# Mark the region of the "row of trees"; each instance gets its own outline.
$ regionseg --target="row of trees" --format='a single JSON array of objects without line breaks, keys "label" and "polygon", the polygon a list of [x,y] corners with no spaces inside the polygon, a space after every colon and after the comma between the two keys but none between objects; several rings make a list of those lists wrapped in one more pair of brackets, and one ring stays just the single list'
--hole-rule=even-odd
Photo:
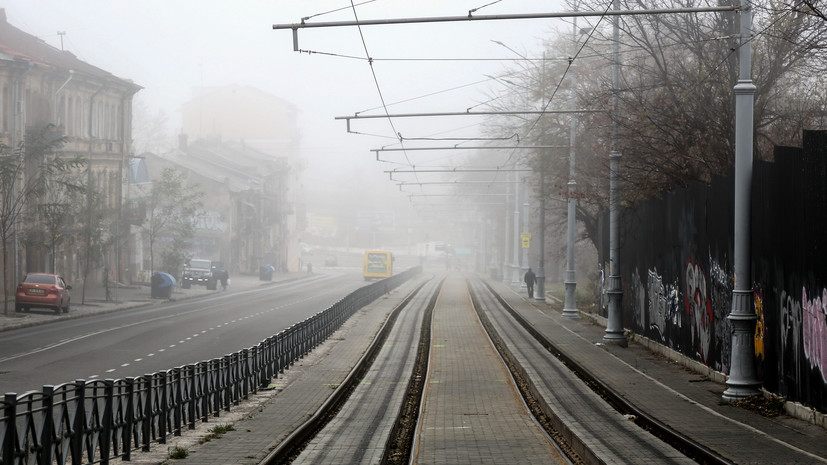
[{"label": "row of trees", "polygon": [[[707,181],[711,175],[725,172],[734,163],[734,87],[738,79],[738,13],[655,14],[618,17],[620,54],[618,64],[612,60],[613,19],[606,17],[579,24],[575,41],[571,30],[561,32],[547,43],[546,60],[516,60],[520,67],[503,72],[518,87],[492,101],[501,109],[525,108],[527,103],[537,109],[589,109],[597,111],[577,114],[576,153],[577,216],[583,237],[598,247],[598,218],[608,207],[609,153],[614,150],[622,152],[622,202],[633,203],[694,180]],[[827,68],[827,21],[814,2],[753,4],[752,69],[755,92],[755,158],[771,158],[773,145],[800,146],[802,130],[823,128],[827,122],[827,90],[823,77]],[[570,115],[546,115],[539,117],[494,121],[491,135],[517,134],[537,145],[569,145]],[[536,152],[519,159],[520,164],[534,169],[535,192],[548,198],[565,198],[570,177],[568,150]],[[667,9],[676,5],[660,0],[620,1],[620,10]],[[545,202],[559,228],[566,222],[565,202]],[[571,9],[605,11],[606,3],[569,2]],[[691,1],[679,5],[688,8],[718,6],[717,2]],[[544,192],[539,192],[540,172],[547,176]],[[614,67],[619,71],[617,89],[612,81]]]},{"label": "row of trees", "polygon": [[[24,141],[15,147],[0,143],[0,240],[2,251],[4,314],[9,312],[9,299],[22,269],[15,260],[18,247],[25,248],[29,271],[46,271],[65,273],[57,259],[63,250],[80,250],[83,264],[81,270],[83,283],[81,302],[85,297],[85,287],[92,271],[99,271],[109,296],[110,265],[123,267],[119,257],[126,247],[132,224],[136,225],[147,242],[150,250],[150,269],[154,269],[156,252],[162,259],[161,270],[175,273],[186,258],[187,243],[193,236],[196,215],[201,206],[202,193],[197,186],[187,184],[184,174],[171,168],[164,169],[156,181],[139,189],[139,201],[145,204],[146,216],[125,219],[121,203],[121,178],[127,170],[95,172],[87,159],[77,156],[69,156],[60,150],[67,141],[52,125],[27,131]],[[104,192],[105,186],[117,186],[117,193]],[[119,268],[115,276],[122,276]]]}]

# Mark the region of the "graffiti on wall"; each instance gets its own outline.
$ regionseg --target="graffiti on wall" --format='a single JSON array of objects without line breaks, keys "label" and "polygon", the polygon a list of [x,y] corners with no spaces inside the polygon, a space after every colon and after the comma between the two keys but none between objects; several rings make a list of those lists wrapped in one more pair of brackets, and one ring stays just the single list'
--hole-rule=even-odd
[{"label": "graffiti on wall", "polygon": [[783,289],[780,295],[779,315],[780,329],[779,327],[781,352],[779,359],[781,373],[791,373],[794,379],[801,379],[800,367],[802,366],[801,355],[801,337],[803,332],[802,311],[801,302],[791,293],[789,294]]},{"label": "graffiti on wall", "polygon": [[764,361],[764,343],[765,331],[764,308],[764,294],[760,285],[756,284],[753,289],[753,295],[754,309],[757,317],[754,336],[754,352],[759,361]]},{"label": "graffiti on wall", "polygon": [[646,289],[641,280],[639,271],[636,267],[633,269],[630,287],[630,299],[632,303],[632,317],[636,329],[641,330],[646,329],[646,313],[647,309],[646,304]]},{"label": "graffiti on wall", "polygon": [[702,362],[708,362],[712,342],[713,326],[711,302],[709,298],[706,277],[702,266],[692,259],[686,261],[685,274],[685,295],[684,299],[686,310],[686,314],[691,323],[691,333],[693,348],[697,351],[697,355]]},{"label": "graffiti on wall", "polygon": [[656,331],[659,335],[662,341],[666,342],[667,327],[681,328],[681,316],[678,310],[678,286],[673,284],[664,284],[662,277],[658,274],[656,269],[649,271],[648,277],[649,313],[651,317],[649,329]]},{"label": "graffiti on wall", "polygon": [[728,373],[731,356],[731,344],[729,322],[727,316],[730,311],[733,286],[734,282],[730,273],[715,260],[710,257],[709,286],[710,303],[713,317],[714,346],[718,348],[717,353],[718,358],[709,365],[715,369],[724,373]]},{"label": "graffiti on wall", "polygon": [[827,309],[827,288],[823,289],[820,297],[816,291],[814,298],[809,299],[806,288],[802,288],[802,334],[804,353],[811,369],[816,369],[821,375],[823,381],[827,381],[827,322],[825,316]]},{"label": "graffiti on wall", "polygon": [[[827,131],[803,131],[802,148],[775,147],[773,161],[754,160],[750,238],[750,290],[756,318],[754,333],[747,342],[754,343],[755,366],[763,388],[827,414],[827,266],[827,247],[823,247],[824,233],[827,229],[827,215],[810,214],[809,210],[822,212],[827,204],[827,192],[824,188],[827,169]],[[621,263],[633,264],[624,268],[623,283],[629,286],[630,298],[623,301],[627,323],[636,331],[727,375],[731,370],[733,325],[730,319],[734,284],[734,204],[720,199],[731,199],[734,194],[734,169],[723,176],[713,176],[709,182],[692,182],[669,191],[661,197],[643,201],[621,216],[621,230],[624,246],[619,249]],[[611,249],[604,233],[603,255]],[[609,225],[611,217],[607,211],[602,224]],[[789,226],[806,223],[805,228]],[[805,204],[808,210],[794,207]],[[676,297],[677,312],[672,311]]]}]

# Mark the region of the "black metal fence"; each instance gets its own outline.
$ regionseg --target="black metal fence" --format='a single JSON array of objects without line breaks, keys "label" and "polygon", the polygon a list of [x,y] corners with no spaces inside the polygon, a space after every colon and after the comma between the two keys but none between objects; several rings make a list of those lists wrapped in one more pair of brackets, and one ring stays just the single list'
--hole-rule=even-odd
[{"label": "black metal fence", "polygon": [[46,385],[40,392],[34,391],[22,394],[7,393],[0,404],[2,411],[0,422],[1,465],[108,463],[114,457],[130,460],[131,452],[138,449],[148,452],[153,441],[164,445],[169,435],[180,435],[183,428],[194,429],[198,421],[205,422],[211,417],[219,417],[221,411],[228,411],[249,395],[270,384],[271,379],[326,339],[358,310],[421,272],[421,267],[415,267],[400,274],[358,289],[326,309],[262,341],[255,346],[221,357],[138,377],[89,381],[79,380],[54,386]]},{"label": "black metal fence", "polygon": [[[774,161],[755,160],[753,166],[750,233],[753,304],[757,318],[754,339],[754,358],[758,376],[766,390],[827,413],[827,248],[825,242],[827,199],[827,131],[804,131],[802,148],[775,146]],[[726,176],[714,176],[710,183],[691,182],[656,199],[651,199],[621,212],[620,270],[623,286],[623,325],[716,370],[729,374],[732,345],[732,329],[727,317],[731,309],[735,275],[733,270],[734,242],[733,200],[734,196],[734,174],[731,170]],[[608,252],[608,243],[604,242],[603,251]]]}]

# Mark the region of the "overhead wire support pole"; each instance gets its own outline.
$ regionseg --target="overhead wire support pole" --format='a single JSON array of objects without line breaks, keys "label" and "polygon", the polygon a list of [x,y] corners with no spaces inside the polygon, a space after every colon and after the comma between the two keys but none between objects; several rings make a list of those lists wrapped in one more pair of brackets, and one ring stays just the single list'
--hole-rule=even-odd
[{"label": "overhead wire support pole", "polygon": [[413,185],[449,185],[472,184],[503,184],[514,183],[511,181],[444,181],[422,182],[403,181],[399,181],[398,185],[402,186]]},{"label": "overhead wire support pole", "polygon": [[446,150],[503,150],[526,149],[541,149],[564,148],[568,148],[568,146],[549,146],[545,145],[535,146],[458,146],[426,147],[402,148],[392,148],[370,149],[372,152],[419,151]]},{"label": "overhead wire support pole", "polygon": [[447,168],[443,169],[407,169],[387,170],[383,172],[391,174],[396,173],[451,173],[455,172],[459,173],[482,172],[501,172],[505,173],[510,172],[532,172],[532,169],[454,169]]},{"label": "overhead wire support pole", "polygon": [[407,24],[449,22],[465,22],[478,21],[536,19],[561,18],[590,17],[621,16],[686,13],[719,12],[737,11],[740,7],[736,6],[693,8],[686,8],[635,10],[591,11],[557,12],[526,14],[487,15],[478,15],[435,17],[383,19],[308,23],[303,20],[299,23],[283,24],[273,24],[272,30],[283,30],[288,29],[292,30],[293,50],[297,52],[301,50],[298,43],[298,29],[313,28],[365,26],[378,25]]},{"label": "overhead wire support pole", "polygon": [[732,326],[731,339],[731,360],[727,387],[722,396],[725,401],[734,402],[743,398],[761,394],[761,382],[757,375],[754,351],[754,340],[757,317],[754,306],[751,273],[750,242],[750,220],[752,175],[753,165],[754,97],[756,87],[751,79],[752,12],[749,2],[745,2],[740,19],[739,76],[735,88],[735,182],[734,205],[734,273],[735,279],[730,313],[727,318]]},{"label": "overhead wire support pole", "polygon": [[[604,342],[624,347],[628,346],[628,340],[624,332],[622,313],[622,291],[619,262],[620,214],[619,196],[620,192],[620,169],[621,153],[619,149],[619,129],[615,121],[612,132],[612,149],[610,155],[610,242],[608,287],[607,292],[609,299],[607,323],[603,338]],[[617,111],[617,107],[619,87],[619,17],[614,17],[613,22],[613,39],[612,100],[613,111]],[[618,9],[619,0],[613,0],[613,8]]]},{"label": "overhead wire support pole", "polygon": [[448,194],[409,194],[408,196],[409,198],[424,197],[502,197],[507,195],[503,193],[497,194],[473,193],[450,193]]},{"label": "overhead wire support pole", "polygon": [[478,15],[431,17],[405,18],[362,20],[323,22],[310,23],[303,21],[299,23],[281,24],[274,24],[271,29],[278,30],[289,29],[293,31],[294,49],[298,50],[298,40],[297,33],[298,29],[334,27],[383,25],[449,22],[460,22],[506,20],[537,19],[587,17],[624,16],[675,13],[725,12],[738,10],[740,6],[725,6],[723,7],[682,8],[639,10],[585,11],[554,12],[493,15]]},{"label": "overhead wire support pole", "polygon": [[[576,189],[575,170],[576,148],[576,131],[577,121],[573,113],[570,117],[569,143],[570,147],[569,154],[569,172],[567,218],[567,268],[565,280],[565,301],[562,316],[574,319],[580,318],[576,303],[576,285],[577,287],[575,254],[576,236]],[[576,75],[577,71],[574,67],[574,59],[572,59],[571,68],[571,100],[570,104],[573,108],[576,104]],[[577,26],[577,17],[572,20],[572,58],[578,55]]]},{"label": "overhead wire support pole", "polygon": [[357,114],[350,116],[340,116],[334,117],[334,120],[344,120],[348,121],[356,119],[376,119],[397,118],[434,117],[473,116],[519,115],[556,114],[585,113],[591,113],[606,112],[603,110],[579,109],[581,110],[537,110],[515,111],[476,111],[454,112],[433,112],[415,113],[385,114],[379,115],[375,114],[367,115]]}]

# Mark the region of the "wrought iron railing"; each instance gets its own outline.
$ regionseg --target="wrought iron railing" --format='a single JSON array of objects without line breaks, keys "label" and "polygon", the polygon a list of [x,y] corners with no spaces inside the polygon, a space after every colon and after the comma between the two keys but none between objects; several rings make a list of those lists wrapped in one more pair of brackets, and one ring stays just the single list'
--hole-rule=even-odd
[{"label": "wrought iron railing", "polygon": [[399,274],[356,290],[328,308],[264,340],[252,347],[221,357],[137,377],[88,381],[82,380],[56,385],[45,385],[42,390],[22,394],[6,393],[0,404],[0,443],[2,447],[0,465],[105,464],[116,457],[129,461],[134,450],[149,451],[153,443],[165,444],[169,435],[180,436],[182,429],[194,429],[199,421],[206,422],[211,417],[217,417],[262,387],[268,386],[273,378],[326,339],[359,309],[421,272],[421,267],[416,267]]}]

